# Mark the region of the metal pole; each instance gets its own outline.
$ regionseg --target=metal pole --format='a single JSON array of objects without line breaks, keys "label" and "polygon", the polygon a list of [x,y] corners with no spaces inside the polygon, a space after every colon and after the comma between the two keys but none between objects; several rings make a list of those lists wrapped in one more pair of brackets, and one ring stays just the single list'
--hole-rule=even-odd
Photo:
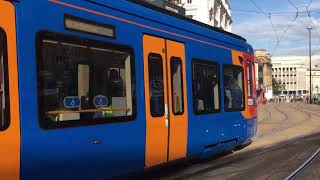
[{"label": "metal pole", "polygon": [[312,74],[311,70],[312,71],[311,56],[311,31],[313,28],[311,27],[306,28],[309,30],[309,72],[310,76],[309,80],[310,86],[310,94],[309,101],[311,105],[312,103]]}]

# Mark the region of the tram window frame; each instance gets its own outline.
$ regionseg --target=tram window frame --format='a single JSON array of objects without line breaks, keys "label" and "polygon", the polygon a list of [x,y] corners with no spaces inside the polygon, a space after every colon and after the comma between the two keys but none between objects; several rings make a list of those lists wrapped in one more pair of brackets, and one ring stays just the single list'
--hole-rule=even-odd
[{"label": "tram window frame", "polygon": [[[1,113],[3,113],[0,118],[0,131],[4,131],[8,129],[10,126],[11,121],[10,116],[10,103],[9,80],[9,76],[8,69],[9,71],[8,64],[8,53],[7,36],[5,30],[0,27],[0,36],[2,36],[0,43],[1,43],[3,47],[0,50],[0,58],[2,53],[3,62],[2,67],[2,72],[0,71],[2,73],[3,79],[4,91],[4,95],[0,97],[0,98],[2,98],[1,102]],[[3,109],[2,104],[3,106],[2,101],[4,98],[4,106],[6,107],[8,107]]]},{"label": "tram window frame", "polygon": [[[171,83],[171,87],[172,105],[172,111],[174,115],[183,115],[185,110],[184,104],[184,89],[183,72],[183,66],[182,59],[179,57],[174,57],[174,56],[170,58],[170,67],[171,75],[170,73]],[[173,70],[172,72],[173,66],[173,62],[176,61],[180,63],[180,68],[181,66],[180,72],[181,84],[180,82],[181,96],[181,105],[182,111],[176,112],[175,110],[175,106],[174,89],[174,84],[176,84],[172,81],[174,81],[173,76]]]},{"label": "tram window frame", "polygon": [[[243,104],[241,108],[225,108],[225,104],[224,107],[224,111],[227,112],[240,112],[245,110],[246,104],[245,99],[246,101],[245,96],[245,76],[244,71],[245,73],[243,66],[236,65],[230,64],[224,64],[223,67],[223,75],[224,77],[226,73],[225,72],[226,67],[227,68],[234,68],[240,70],[242,73],[242,93],[243,99],[242,97]],[[225,89],[225,80],[223,76],[223,88]],[[224,89],[224,105],[226,101],[225,97],[225,93],[226,93]]]},{"label": "tram window frame", "polygon": [[100,48],[116,50],[125,52],[129,54],[130,58],[130,66],[131,90],[131,104],[132,108],[131,110],[132,114],[127,116],[111,117],[96,118],[78,119],[80,120],[60,121],[54,122],[45,118],[45,113],[44,108],[40,106],[44,99],[40,95],[40,87],[37,88],[38,100],[38,116],[40,127],[46,130],[57,129],[69,128],[87,126],[92,126],[96,125],[109,124],[120,123],[133,121],[136,119],[137,109],[136,81],[135,58],[134,50],[131,46],[120,45],[108,42],[95,40],[80,36],[77,36],[59,33],[48,31],[38,31],[36,37],[36,56],[37,68],[37,80],[39,81],[40,66],[43,61],[43,40],[47,40],[60,41],[64,43],[68,43],[96,48]]},{"label": "tram window frame", "polygon": [[[148,68],[149,88],[149,97],[147,97],[145,98],[149,98],[150,108],[150,113],[152,117],[163,117],[165,114],[165,97],[164,74],[165,72],[163,68],[163,59],[161,55],[159,54],[153,53],[149,53],[148,58]],[[161,61],[161,68],[162,72],[161,76],[162,80],[162,106],[161,113],[156,113],[153,111],[152,104],[152,100],[151,95],[152,97],[152,91],[150,81],[150,77],[152,77],[150,67],[150,61],[153,57],[154,60],[156,58]]]},{"label": "tram window frame", "polygon": [[[204,115],[220,113],[221,111],[221,104],[222,100],[221,95],[221,91],[220,72],[220,64],[216,62],[208,60],[193,58],[192,61],[192,90],[193,108],[193,113],[196,115]],[[217,74],[216,80],[217,79],[218,90],[218,94],[216,95],[214,95],[214,97],[218,97],[218,109],[215,109],[215,108],[211,111],[199,111],[195,109],[195,90],[194,92],[195,86],[194,82],[195,80],[195,72],[194,67],[195,69],[195,64],[202,64],[215,67],[215,70],[214,70]],[[215,107],[215,104],[214,105]]]},{"label": "tram window frame", "polygon": [[247,79],[248,77],[247,81],[248,85],[247,83],[248,93],[248,97],[251,98],[253,97],[253,71],[252,64],[250,60],[247,60]]}]

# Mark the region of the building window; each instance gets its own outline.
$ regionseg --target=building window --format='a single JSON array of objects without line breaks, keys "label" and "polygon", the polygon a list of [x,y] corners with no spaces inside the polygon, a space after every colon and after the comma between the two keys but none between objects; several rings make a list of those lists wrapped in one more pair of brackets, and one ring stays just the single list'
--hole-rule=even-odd
[{"label": "building window", "polygon": [[193,110],[195,114],[206,114],[218,112],[220,111],[220,107],[219,76],[219,68],[218,64],[212,62],[194,59],[192,63],[192,69],[193,101]]},{"label": "building window", "polygon": [[117,46],[85,39],[51,33],[42,32],[38,34],[38,87],[40,122],[42,127],[47,129],[99,124],[103,123],[133,120],[136,110],[135,84],[133,54],[130,48],[123,46]]},{"label": "building window", "polygon": [[183,83],[182,64],[182,60],[178,57],[172,57],[170,61],[171,78],[172,96],[173,108],[173,112],[175,115],[179,115],[183,114],[184,110],[184,106]]},{"label": "building window", "polygon": [[240,111],[244,110],[244,82],[243,68],[241,66],[229,65],[224,65],[223,71],[224,73],[224,103],[225,111],[229,112],[234,111]]},{"label": "building window", "polygon": [[192,3],[192,0],[187,0],[187,3],[190,4]]},{"label": "building window", "polygon": [[9,98],[9,93],[8,64],[7,45],[7,40],[6,35],[4,30],[0,28],[0,107],[1,111],[0,112],[0,131],[4,131],[5,130],[9,127],[10,123],[10,118],[9,113],[10,113],[9,109],[10,105]]},{"label": "building window", "polygon": [[192,19],[193,17],[193,15],[187,15],[185,16]]}]

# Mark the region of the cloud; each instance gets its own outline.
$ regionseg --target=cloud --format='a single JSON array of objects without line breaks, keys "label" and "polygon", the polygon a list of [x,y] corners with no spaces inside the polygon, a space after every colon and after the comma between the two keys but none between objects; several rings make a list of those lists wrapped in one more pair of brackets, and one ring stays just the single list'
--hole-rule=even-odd
[{"label": "cloud", "polygon": [[[309,37],[308,31],[306,28],[310,26],[315,26],[318,32],[318,36],[315,30],[312,30],[312,40],[313,52],[320,54],[320,13],[312,13],[311,21],[306,13],[301,13],[294,23],[293,21],[295,14],[290,14],[287,16],[271,16],[271,20],[277,32],[278,38],[280,42],[275,52],[274,56],[308,55],[309,49],[308,43],[309,41],[308,37]],[[248,40],[248,42],[252,44],[254,48],[266,48],[272,54],[277,44],[277,38],[270,22],[268,18],[263,14],[253,14],[245,18],[241,18],[235,21],[233,25],[233,32],[242,36]],[[320,9],[320,1],[316,1],[312,3],[311,10]],[[292,8],[289,4],[287,8],[282,8],[282,12],[292,12]],[[305,5],[304,1],[299,1],[303,4],[301,4],[297,1],[295,1],[296,4]],[[300,7],[300,11],[305,11],[304,7]],[[233,15],[234,19],[238,19],[235,16],[238,14]]]}]

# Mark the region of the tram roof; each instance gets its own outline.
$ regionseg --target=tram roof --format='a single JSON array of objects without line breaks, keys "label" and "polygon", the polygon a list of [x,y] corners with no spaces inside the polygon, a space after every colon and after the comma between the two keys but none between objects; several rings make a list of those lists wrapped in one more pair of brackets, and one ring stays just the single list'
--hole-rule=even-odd
[{"label": "tram roof", "polygon": [[208,29],[221,33],[243,41],[246,42],[246,39],[240,36],[230,32],[224,31],[224,30],[201,22],[176,13],[160,7],[154,5],[142,0],[126,0],[128,1],[153,10],[178,18],[191,23],[194,24],[195,24]]}]

